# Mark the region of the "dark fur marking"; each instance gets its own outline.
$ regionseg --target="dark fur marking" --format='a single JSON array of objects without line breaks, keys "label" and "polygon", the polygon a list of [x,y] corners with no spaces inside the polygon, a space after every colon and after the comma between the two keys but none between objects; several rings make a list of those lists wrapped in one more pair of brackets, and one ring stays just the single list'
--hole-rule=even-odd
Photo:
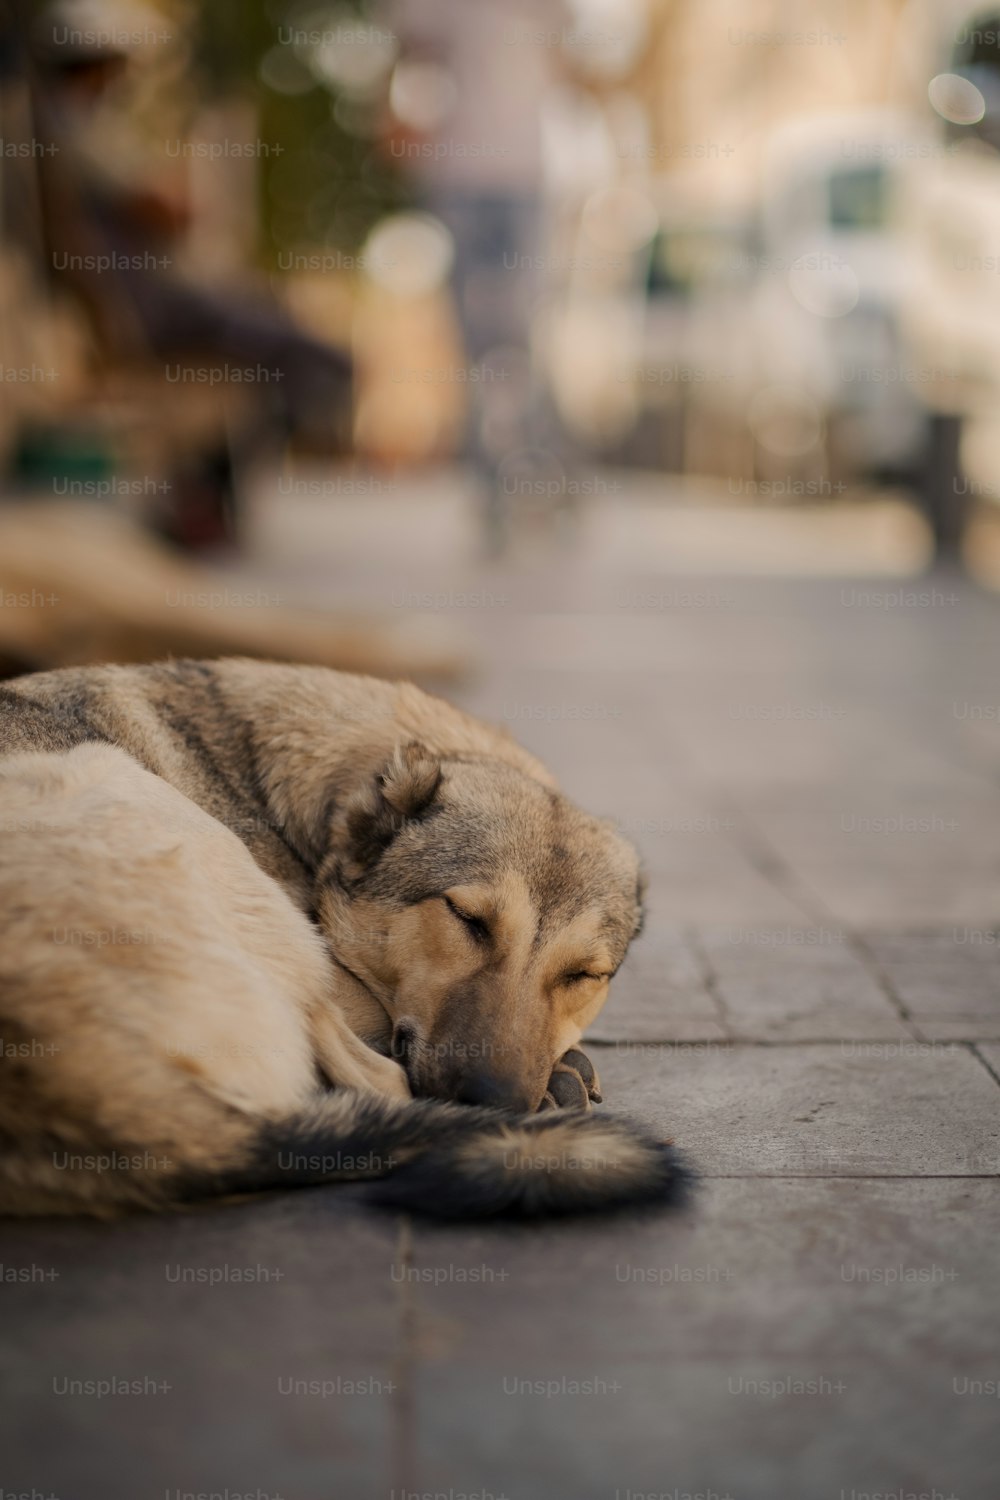
[{"label": "dark fur marking", "polygon": [[78,689],[57,697],[50,703],[9,688],[1,688],[0,703],[12,711],[10,718],[3,721],[3,753],[38,748],[63,751],[88,742],[113,743],[112,739],[92,717],[93,702]]},{"label": "dark fur marking", "polygon": [[[555,1183],[546,1171],[500,1171],[487,1159],[472,1163],[461,1142],[446,1141],[442,1147],[419,1155],[374,1186],[368,1196],[379,1205],[447,1221],[478,1219],[530,1220],[543,1216],[565,1216],[682,1207],[688,1200],[696,1178],[670,1144],[660,1143],[639,1128],[623,1126],[629,1136],[645,1145],[648,1155],[642,1174],[630,1183],[616,1179],[613,1171],[596,1177],[583,1170],[575,1181],[563,1171]],[[565,1127],[565,1115],[555,1110],[517,1122],[540,1136],[539,1157],[545,1156],[545,1133]],[[586,1135],[607,1122],[581,1114],[576,1120],[580,1156],[586,1156]]]},{"label": "dark fur marking", "polygon": [[466,1138],[498,1120],[492,1113],[424,1099],[397,1106],[374,1097],[334,1092],[326,1096],[327,1102],[283,1121],[273,1121],[262,1126],[244,1163],[211,1173],[194,1172],[178,1180],[178,1197],[197,1197],[266,1188],[304,1186],[346,1179],[374,1179],[402,1164],[403,1157],[432,1146],[438,1139]]},{"label": "dark fur marking", "polygon": [[[477,1138],[485,1143],[509,1127],[538,1140],[539,1155],[544,1157],[549,1132],[565,1133],[566,1115],[556,1112],[513,1119],[491,1110],[420,1100],[401,1106],[373,1098],[333,1094],[324,1103],[285,1121],[264,1126],[242,1165],[185,1174],[172,1186],[176,1197],[188,1199],[273,1188],[309,1186],[346,1179],[377,1179],[364,1198],[376,1204],[443,1220],[535,1217],[683,1205],[694,1177],[673,1149],[626,1122],[613,1122],[620,1139],[645,1148],[640,1166],[619,1173],[613,1168],[551,1174],[497,1159],[495,1152],[476,1153]],[[581,1114],[574,1119],[575,1150],[585,1159],[588,1135],[608,1130],[609,1122]]]},{"label": "dark fur marking", "polygon": [[[307,851],[303,850],[274,815],[271,809],[261,770],[259,745],[251,723],[233,711],[215,672],[207,670],[204,675],[206,691],[220,722],[231,728],[239,737],[249,771],[249,782],[252,793],[251,801],[262,815],[262,821],[310,876],[315,874],[316,862]],[[195,663],[199,668],[205,664]]]},{"label": "dark fur marking", "polygon": [[[182,709],[169,699],[163,696],[156,705],[162,722],[182,740],[192,755],[197,765],[209,781],[224,793],[226,798],[242,813],[251,815],[254,820],[268,811],[264,804],[251,795],[227,773],[214,750],[206,741],[195,721],[196,718],[204,722],[208,715]],[[220,723],[216,715],[216,727],[229,732],[234,726],[228,718]]]}]

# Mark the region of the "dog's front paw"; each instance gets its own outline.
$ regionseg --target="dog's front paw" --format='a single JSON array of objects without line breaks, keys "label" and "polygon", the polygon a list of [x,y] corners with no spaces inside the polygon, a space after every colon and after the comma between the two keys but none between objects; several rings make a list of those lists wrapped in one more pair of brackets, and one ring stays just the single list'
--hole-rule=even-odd
[{"label": "dog's front paw", "polygon": [[384,1057],[359,1041],[353,1058],[343,1060],[336,1082],[342,1086],[352,1088],[361,1092],[376,1094],[383,1098],[400,1102],[406,1102],[413,1098],[406,1073],[402,1066],[391,1058]]},{"label": "dog's front paw", "polygon": [[576,1047],[563,1054],[555,1066],[549,1080],[546,1093],[539,1108],[543,1110],[559,1108],[588,1110],[592,1102],[602,1102],[599,1080],[590,1058]]}]

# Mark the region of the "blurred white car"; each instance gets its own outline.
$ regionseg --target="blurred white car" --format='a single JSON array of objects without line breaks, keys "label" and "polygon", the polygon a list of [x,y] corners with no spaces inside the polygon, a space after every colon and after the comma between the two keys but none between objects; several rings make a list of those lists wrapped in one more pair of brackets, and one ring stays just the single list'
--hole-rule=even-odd
[{"label": "blurred white car", "polygon": [[774,128],[765,148],[753,213],[705,220],[703,211],[688,215],[669,178],[658,185],[662,225],[653,249],[639,380],[643,405],[667,424],[677,408],[683,413],[683,467],[752,475],[766,494],[827,494],[837,480],[910,477],[920,465],[926,439],[926,413],[900,348],[899,317],[912,267],[908,247],[896,224],[894,206],[899,173],[931,150],[928,134],[915,119],[886,109],[806,116]]}]

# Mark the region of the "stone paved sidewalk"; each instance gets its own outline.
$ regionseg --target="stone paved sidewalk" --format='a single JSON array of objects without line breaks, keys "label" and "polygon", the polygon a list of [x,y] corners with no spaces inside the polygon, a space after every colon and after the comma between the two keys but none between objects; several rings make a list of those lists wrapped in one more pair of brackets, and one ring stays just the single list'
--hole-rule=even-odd
[{"label": "stone paved sidewalk", "polygon": [[[1000,603],[957,581],[678,579],[633,564],[617,571],[585,556],[555,570],[473,575],[495,601],[461,616],[482,650],[485,669],[460,700],[509,727],[550,762],[573,795],[635,836],[649,870],[649,922],[591,1039],[608,1103],[675,1137],[704,1177],[687,1215],[530,1229],[438,1230],[363,1211],[351,1190],[319,1190],[114,1227],[48,1223],[3,1228],[4,1368],[15,1435],[4,1442],[0,1486],[74,1500],[159,1500],[194,1491],[318,1500],[470,1494],[515,1500],[635,1500],[648,1494],[758,1500],[859,1500],[872,1493],[997,1500],[1000,1474]],[[139,1380],[145,1395],[60,1395],[65,1379]],[[444,593],[470,586],[469,569],[422,561],[421,586]]]}]

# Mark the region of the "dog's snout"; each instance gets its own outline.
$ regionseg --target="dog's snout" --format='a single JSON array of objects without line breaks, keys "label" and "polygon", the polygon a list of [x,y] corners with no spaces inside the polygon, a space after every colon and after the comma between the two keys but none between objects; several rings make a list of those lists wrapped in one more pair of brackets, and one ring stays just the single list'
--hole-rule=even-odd
[{"label": "dog's snout", "polygon": [[532,1108],[532,1100],[527,1089],[515,1080],[506,1079],[484,1072],[476,1072],[468,1075],[461,1081],[456,1097],[458,1102],[518,1112],[526,1112]]}]

